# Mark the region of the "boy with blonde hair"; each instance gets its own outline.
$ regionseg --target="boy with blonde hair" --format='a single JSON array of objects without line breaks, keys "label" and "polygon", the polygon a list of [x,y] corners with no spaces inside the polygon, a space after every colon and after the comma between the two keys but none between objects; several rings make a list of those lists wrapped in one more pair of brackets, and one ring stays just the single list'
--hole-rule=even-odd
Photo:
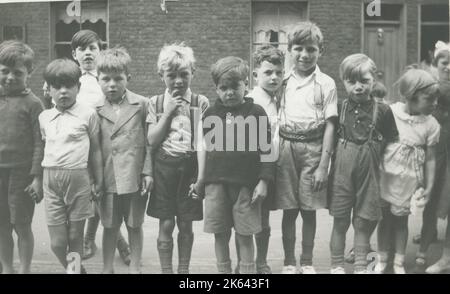
[{"label": "boy with blonde hair", "polygon": [[172,234],[176,223],[179,231],[177,240],[178,246],[178,273],[183,274],[189,273],[189,265],[194,237],[192,229],[192,221],[202,220],[203,216],[202,202],[188,196],[190,186],[194,180],[197,166],[196,153],[194,146],[195,129],[202,115],[209,106],[208,99],[204,96],[192,93],[190,86],[195,70],[195,60],[192,48],[182,44],[165,45],[161,50],[158,60],[158,72],[166,87],[165,93],[154,96],[150,99],[149,112],[147,119],[148,125],[148,139],[152,152],[152,156],[154,164],[153,175],[155,185],[151,194],[147,211],[148,215],[159,219],[159,231],[157,246],[160,259],[162,273],[173,273],[172,264],[173,242]]}]

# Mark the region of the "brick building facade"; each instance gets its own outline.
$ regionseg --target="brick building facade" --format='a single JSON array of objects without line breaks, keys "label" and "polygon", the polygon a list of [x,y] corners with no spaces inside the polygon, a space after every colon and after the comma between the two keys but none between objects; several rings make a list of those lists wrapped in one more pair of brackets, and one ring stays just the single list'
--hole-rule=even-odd
[{"label": "brick building facade", "polygon": [[[212,101],[216,98],[209,70],[211,64],[221,57],[233,54],[249,61],[255,41],[255,20],[259,17],[255,8],[272,5],[268,13],[279,5],[292,5],[301,11],[297,20],[308,19],[317,23],[321,28],[325,36],[325,52],[319,63],[322,70],[334,78],[338,85],[340,97],[343,97],[343,88],[338,76],[338,67],[343,58],[351,53],[362,52],[380,54],[370,48],[378,46],[385,51],[385,56],[391,56],[391,50],[395,50],[394,61],[386,60],[380,61],[380,76],[389,74],[384,67],[395,66],[390,79],[406,64],[419,62],[424,55],[424,48],[429,46],[437,38],[448,41],[448,0],[380,0],[382,16],[370,18],[364,12],[369,1],[361,0],[310,0],[306,1],[254,0],[164,0],[168,13],[162,10],[160,1],[136,0],[92,0],[83,2],[104,2],[107,41],[110,46],[123,45],[128,49],[133,59],[132,68],[132,79],[128,88],[147,96],[161,92],[163,85],[156,72],[156,62],[160,48],[166,43],[177,41],[184,41],[193,48],[197,59],[197,70],[193,83],[194,91],[206,94]],[[34,3],[23,1],[27,3],[0,3],[0,39],[7,39],[10,31],[22,27],[23,31],[21,36],[36,52],[36,69],[31,78],[30,86],[37,95],[41,94],[42,74],[45,65],[58,55],[55,51],[55,8],[59,1],[50,1]],[[423,36],[426,14],[444,10],[444,15],[437,17],[440,24],[430,21],[428,25],[440,25],[439,35],[435,36]],[[281,42],[282,37],[276,32],[276,39],[270,41]],[[384,58],[374,55],[374,59]]]}]

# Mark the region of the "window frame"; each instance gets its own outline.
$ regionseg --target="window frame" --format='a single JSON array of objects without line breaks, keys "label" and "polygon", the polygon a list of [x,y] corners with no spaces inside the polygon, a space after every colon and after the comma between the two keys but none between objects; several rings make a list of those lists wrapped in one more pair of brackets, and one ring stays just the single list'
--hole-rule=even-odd
[{"label": "window frame", "polygon": [[[307,0],[251,0],[250,19],[251,28],[250,31],[250,45],[249,52],[250,60],[249,64],[250,68],[249,77],[249,89],[253,88],[254,84],[253,75],[252,73],[254,68],[253,53],[255,46],[263,44],[280,44],[280,42],[261,43],[256,43],[254,39],[254,14],[253,12],[255,3],[262,3],[266,2],[273,3],[281,3],[279,4],[288,3],[292,4],[299,3],[299,5],[304,5],[304,10],[305,8],[304,14],[300,17],[304,17],[304,20],[307,21],[310,19],[310,2]],[[285,59],[288,58],[286,53]]]},{"label": "window frame", "polygon": [[[49,43],[50,49],[50,59],[57,59],[56,51],[55,47],[58,45],[69,45],[72,43],[69,41],[56,42],[56,37],[56,4],[60,1],[53,3],[49,3],[50,35]],[[102,40],[102,46],[109,47],[109,20],[110,0],[104,0],[106,3],[106,40]],[[101,0],[78,0],[84,2],[96,2]],[[81,29],[81,23],[80,25],[80,31]],[[72,1],[67,1],[70,2]]]}]

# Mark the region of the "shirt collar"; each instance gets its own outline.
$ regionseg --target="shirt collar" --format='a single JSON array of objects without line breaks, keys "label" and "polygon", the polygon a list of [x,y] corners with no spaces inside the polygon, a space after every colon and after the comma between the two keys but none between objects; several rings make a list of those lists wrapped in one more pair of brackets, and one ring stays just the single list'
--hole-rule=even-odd
[{"label": "shirt collar", "polygon": [[314,71],[308,76],[304,78],[300,78],[296,73],[294,69],[290,70],[285,77],[285,79],[289,79],[291,76],[298,84],[302,85],[305,85],[309,83],[311,80],[315,79],[315,81],[321,84],[322,82],[322,73],[318,65],[316,65],[316,67]]},{"label": "shirt collar", "polygon": [[359,102],[354,101],[353,99],[349,98],[348,109],[350,111],[352,111],[358,108],[363,110],[368,113],[370,112],[374,102],[374,98],[372,96],[371,98],[365,101]]},{"label": "shirt collar", "polygon": [[56,118],[64,113],[66,113],[74,116],[78,116],[78,115],[77,111],[79,107],[79,103],[75,102],[71,107],[61,112],[56,108],[56,104],[52,109],[49,110],[51,111],[50,116],[50,121],[55,120]]},{"label": "shirt collar", "polygon": [[[191,99],[192,93],[189,87],[183,96],[183,99],[187,101],[186,102],[190,104],[191,103]],[[171,99],[173,98],[169,92],[170,91],[166,88],[165,94],[165,98]]]},{"label": "shirt collar", "polygon": [[95,70],[88,71],[81,69],[82,75],[90,75],[98,79],[98,72]]},{"label": "shirt collar", "polygon": [[266,106],[276,101],[276,96],[273,96],[273,97],[266,91],[262,88],[258,86],[255,86],[251,92],[246,96],[252,98],[253,98],[254,101],[258,103],[263,104]]}]

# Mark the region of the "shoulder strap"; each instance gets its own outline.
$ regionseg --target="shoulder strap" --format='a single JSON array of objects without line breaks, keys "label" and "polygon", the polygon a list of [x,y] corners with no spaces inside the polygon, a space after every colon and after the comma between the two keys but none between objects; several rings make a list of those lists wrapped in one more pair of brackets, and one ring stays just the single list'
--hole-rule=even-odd
[{"label": "shoulder strap", "polygon": [[198,119],[195,119],[198,114],[199,109],[199,95],[197,94],[192,93],[191,97],[190,110],[190,117],[191,137],[191,146],[194,150],[194,141],[195,137],[194,135],[198,127],[198,123],[199,123]]},{"label": "shoulder strap", "polygon": [[340,116],[339,117],[339,124],[342,125],[344,124],[346,113],[346,111],[348,103],[348,99],[345,99],[342,103]]},{"label": "shoulder strap", "polygon": [[314,84],[314,102],[315,106],[320,108],[322,111],[324,107],[324,100],[322,88],[320,84],[315,81]]},{"label": "shoulder strap", "polygon": [[280,108],[284,107],[285,101],[285,93],[288,79],[284,79],[282,82],[282,84],[278,92],[278,98],[276,102],[276,104],[277,112]]},{"label": "shoulder strap", "polygon": [[376,128],[377,119],[379,107],[378,102],[374,100],[373,113],[372,121],[369,135],[369,139],[373,139],[373,133]]},{"label": "shoulder strap", "polygon": [[161,94],[157,96],[156,105],[156,114],[157,120],[158,122],[160,118],[164,111],[163,107],[164,99],[164,94]]}]

